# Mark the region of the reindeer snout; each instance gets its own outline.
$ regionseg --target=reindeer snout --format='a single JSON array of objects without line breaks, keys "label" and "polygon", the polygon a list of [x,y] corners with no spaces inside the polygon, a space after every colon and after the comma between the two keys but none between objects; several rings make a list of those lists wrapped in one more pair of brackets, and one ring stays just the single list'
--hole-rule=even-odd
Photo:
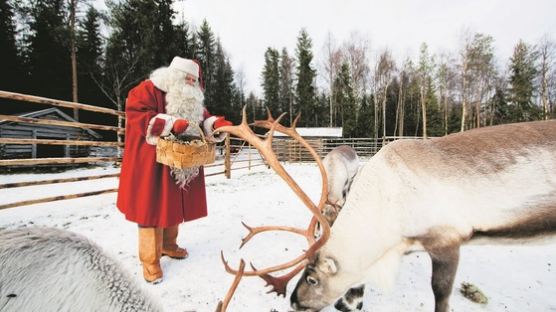
[{"label": "reindeer snout", "polygon": [[317,312],[320,310],[315,310],[303,306],[297,302],[297,296],[295,295],[296,293],[294,292],[291,297],[290,300],[290,304],[293,309],[293,311],[298,312]]}]

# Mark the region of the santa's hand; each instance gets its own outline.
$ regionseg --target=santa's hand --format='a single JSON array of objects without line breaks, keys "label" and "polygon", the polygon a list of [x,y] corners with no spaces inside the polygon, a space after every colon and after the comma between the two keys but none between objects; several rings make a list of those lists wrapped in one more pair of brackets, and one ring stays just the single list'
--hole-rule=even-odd
[{"label": "santa's hand", "polygon": [[175,134],[180,134],[186,131],[187,127],[188,127],[189,123],[187,120],[183,119],[176,119],[173,124],[172,128],[172,132]]},{"label": "santa's hand", "polygon": [[233,124],[233,123],[227,120],[226,120],[224,116],[218,116],[214,123],[213,127],[214,129],[215,130],[221,127],[226,126],[232,126]]}]

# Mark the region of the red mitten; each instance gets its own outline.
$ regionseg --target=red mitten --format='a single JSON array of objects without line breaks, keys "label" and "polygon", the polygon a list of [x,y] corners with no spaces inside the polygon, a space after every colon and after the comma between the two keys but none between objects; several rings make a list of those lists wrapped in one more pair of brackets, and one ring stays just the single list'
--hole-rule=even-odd
[{"label": "red mitten", "polygon": [[164,119],[160,118],[155,118],[155,119],[152,125],[151,131],[151,135],[156,137],[160,136],[164,129],[165,124],[166,122]]},{"label": "red mitten", "polygon": [[223,116],[218,116],[214,123],[213,127],[215,130],[221,127],[226,126],[231,126],[233,125],[231,121],[225,120],[225,117]]},{"label": "red mitten", "polygon": [[187,128],[189,124],[187,120],[183,119],[177,119],[174,123],[172,128],[172,132],[175,134],[180,134],[184,132]]}]

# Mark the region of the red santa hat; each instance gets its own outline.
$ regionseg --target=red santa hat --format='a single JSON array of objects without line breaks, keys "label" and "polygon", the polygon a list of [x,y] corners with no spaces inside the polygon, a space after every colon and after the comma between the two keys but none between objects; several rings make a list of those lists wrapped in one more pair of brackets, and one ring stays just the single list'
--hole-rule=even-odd
[{"label": "red santa hat", "polygon": [[172,68],[183,72],[191,75],[197,78],[198,80],[199,76],[200,68],[198,64],[193,60],[179,57],[175,56],[169,66],[169,68]]},{"label": "red santa hat", "polygon": [[169,66],[169,68],[172,68],[194,76],[199,82],[200,86],[204,91],[204,83],[202,75],[202,71],[198,60],[194,60],[190,59],[182,58],[178,56],[175,56]]}]

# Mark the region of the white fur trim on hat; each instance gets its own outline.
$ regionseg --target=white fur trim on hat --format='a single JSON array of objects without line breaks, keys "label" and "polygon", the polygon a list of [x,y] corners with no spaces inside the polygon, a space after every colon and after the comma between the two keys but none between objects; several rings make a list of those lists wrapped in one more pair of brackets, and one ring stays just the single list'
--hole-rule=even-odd
[{"label": "white fur trim on hat", "polygon": [[187,59],[176,56],[173,59],[168,68],[172,68],[192,75],[197,78],[198,78],[199,74],[199,65],[191,59]]},{"label": "white fur trim on hat", "polygon": [[217,120],[217,116],[211,116],[203,121],[203,125],[204,131],[209,141],[220,142],[221,142],[225,139],[226,133],[222,132],[218,133],[217,137],[214,134],[214,129],[213,129],[215,121]]},{"label": "white fur trim on hat", "polygon": [[176,118],[170,115],[164,114],[158,114],[152,118],[149,122],[146,134],[146,140],[148,144],[153,145],[157,145],[158,140],[159,136],[152,135],[152,128],[156,119],[159,118],[165,120],[165,123],[164,128],[160,136],[166,136],[170,134],[174,123],[176,119]]}]

